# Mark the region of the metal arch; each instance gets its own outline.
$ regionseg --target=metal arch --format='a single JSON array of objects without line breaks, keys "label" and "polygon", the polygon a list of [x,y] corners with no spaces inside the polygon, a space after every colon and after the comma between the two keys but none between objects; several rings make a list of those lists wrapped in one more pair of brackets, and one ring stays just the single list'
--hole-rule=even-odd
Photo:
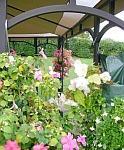
[{"label": "metal arch", "polygon": [[28,44],[33,47],[34,47],[34,44],[31,43],[26,41],[11,41],[11,40],[8,42],[18,42],[22,43],[22,42],[26,44]]},{"label": "metal arch", "polygon": [[84,28],[83,30],[82,28],[82,32],[83,32],[87,31],[91,36],[93,40],[94,38],[94,33],[92,29],[88,28]]},{"label": "metal arch", "polygon": [[57,46],[56,44],[48,43],[41,43],[36,46],[38,47],[44,45],[48,45],[46,44],[51,45],[58,47]]},{"label": "metal arch", "polygon": [[68,37],[66,36],[65,40],[67,38],[71,38],[79,34],[82,34],[80,33],[87,31],[91,36],[93,40],[94,34],[94,33],[92,29],[88,28],[83,28],[85,29],[81,29],[80,31],[75,34],[72,35],[74,36]]},{"label": "metal arch", "polygon": [[26,20],[39,15],[44,14],[60,12],[67,12],[84,13],[91,14],[97,16],[98,16],[107,20],[119,27],[123,29],[124,31],[124,21],[123,21],[120,19],[114,16],[113,15],[101,10],[94,8],[84,6],[74,5],[52,5],[54,6],[49,6],[37,8],[32,10],[30,10],[14,17],[8,21],[8,29],[9,29],[19,23]]},{"label": "metal arch", "polygon": [[108,23],[110,24],[108,24],[104,27],[103,28],[99,33],[95,40],[95,42],[98,42],[99,43],[101,39],[105,32],[109,30],[111,28],[115,26],[115,25]]}]

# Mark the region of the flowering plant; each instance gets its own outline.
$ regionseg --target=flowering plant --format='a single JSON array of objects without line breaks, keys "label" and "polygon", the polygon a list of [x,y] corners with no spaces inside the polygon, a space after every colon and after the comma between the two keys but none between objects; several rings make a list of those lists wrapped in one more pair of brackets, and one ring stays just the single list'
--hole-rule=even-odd
[{"label": "flowering plant", "polygon": [[109,73],[108,72],[104,72],[100,74],[101,73],[95,73],[91,74],[88,76],[86,76],[90,73],[88,73],[89,69],[88,71],[88,65],[84,64],[82,64],[80,60],[76,60],[74,63],[74,66],[75,72],[77,76],[77,78],[71,80],[70,83],[69,87],[68,87],[70,91],[72,91],[73,96],[74,98],[79,104],[84,105],[85,101],[85,97],[91,94],[95,90],[100,90],[100,85],[103,83],[107,83],[111,81],[111,77]]},{"label": "flowering plant", "polygon": [[73,63],[72,56],[71,57],[72,53],[71,55],[71,50],[65,50],[64,48],[63,53],[63,59],[62,56],[62,51],[60,48],[58,51],[57,49],[54,53],[55,60],[53,61],[53,65],[54,69],[52,69],[56,72],[59,72],[62,76],[62,65],[63,67],[63,76],[69,75],[68,74],[68,72],[71,67],[72,67]]},{"label": "flowering plant", "polygon": [[[59,80],[54,78],[50,74],[45,74],[41,62],[43,65],[41,58],[38,63],[38,56],[37,58],[29,56],[30,57],[25,58],[18,56],[14,56],[10,57],[6,54],[1,54],[0,57],[0,115],[0,126],[1,130],[0,135],[0,146],[5,144],[6,150],[9,150],[12,146],[12,150],[20,150],[20,148],[17,144],[21,145],[21,149],[31,149],[34,143],[42,143],[52,145],[56,145],[56,142],[61,133],[61,125],[58,119],[60,116],[58,109],[48,103],[47,101],[50,97],[54,97],[57,95],[59,86],[60,86]],[[7,141],[12,139],[18,142]],[[55,124],[53,129],[51,130],[52,124]],[[42,123],[38,126],[38,122]]]}]

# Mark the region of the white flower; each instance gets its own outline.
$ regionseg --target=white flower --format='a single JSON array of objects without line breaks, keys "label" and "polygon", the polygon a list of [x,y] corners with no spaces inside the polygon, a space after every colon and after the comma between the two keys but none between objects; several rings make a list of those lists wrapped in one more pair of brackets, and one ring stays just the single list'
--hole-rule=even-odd
[{"label": "white flower", "polygon": [[96,129],[92,126],[91,128],[90,126],[90,130],[93,131]]},{"label": "white flower", "polygon": [[103,143],[103,149],[106,149],[107,148],[105,143],[104,145]]},{"label": "white flower", "polygon": [[15,60],[13,56],[9,56],[9,61],[12,65],[15,61]]},{"label": "white flower", "polygon": [[101,84],[101,80],[99,75],[98,74],[94,74],[88,77],[88,81],[91,83],[93,83],[97,85],[100,85]]},{"label": "white flower", "polygon": [[121,118],[117,116],[113,119],[115,119],[115,123],[117,123],[120,119],[121,121]]},{"label": "white flower", "polygon": [[90,91],[90,90],[88,86],[89,83],[87,79],[83,77],[80,77],[76,78],[76,88],[80,90],[83,90],[85,95],[86,95],[91,92]]},{"label": "white flower", "polygon": [[103,72],[101,75],[100,73],[100,77],[104,84],[105,83],[106,83],[111,80],[111,76],[110,76],[109,72],[105,71],[107,72]]},{"label": "white flower", "polygon": [[76,79],[72,79],[71,81],[70,79],[70,84],[68,88],[69,88],[69,90],[75,91],[76,89]]},{"label": "white flower", "polygon": [[68,99],[67,99],[64,104],[66,105],[73,106],[78,106],[78,104],[72,100]]},{"label": "white flower", "polygon": [[98,147],[102,147],[102,146],[101,142],[99,145],[98,143]]},{"label": "white flower", "polygon": [[96,119],[96,124],[99,124],[101,122],[99,118]]},{"label": "white flower", "polygon": [[86,64],[82,64],[80,60],[77,60],[74,62],[75,72],[77,75],[77,76],[82,77],[80,76],[86,77],[87,72],[88,68],[88,65]]},{"label": "white flower", "polygon": [[102,115],[103,117],[108,115],[107,111],[106,113],[105,111]]},{"label": "white flower", "polygon": [[114,103],[111,103],[111,106],[114,106]]},{"label": "white flower", "polygon": [[67,100],[64,94],[61,94],[59,98],[54,98],[56,99],[53,98],[49,99],[49,103],[54,104],[57,106],[59,107],[57,108],[61,109],[59,110],[63,112],[67,111],[66,105],[67,106],[76,106],[74,107],[78,106],[78,104],[72,100],[68,99]]},{"label": "white flower", "polygon": [[68,88],[69,88],[69,90],[75,91],[75,89],[78,89],[82,91],[83,90],[85,95],[86,95],[91,92],[90,91],[90,90],[88,86],[89,83],[87,79],[83,77],[79,77],[77,78],[76,78],[70,81],[70,84]]},{"label": "white flower", "polygon": [[124,128],[123,126],[122,131],[124,134]]},{"label": "white flower", "polygon": [[93,141],[94,146],[96,146],[97,142],[97,140]]}]

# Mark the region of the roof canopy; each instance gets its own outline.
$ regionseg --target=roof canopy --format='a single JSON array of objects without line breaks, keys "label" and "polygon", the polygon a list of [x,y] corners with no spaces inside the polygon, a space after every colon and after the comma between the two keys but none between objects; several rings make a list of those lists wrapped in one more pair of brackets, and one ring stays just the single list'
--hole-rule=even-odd
[{"label": "roof canopy", "polygon": [[[20,23],[16,25],[9,29],[9,31],[8,31],[11,37],[12,37],[14,33],[17,37],[22,35],[17,35],[20,34],[36,34],[41,34],[50,33],[61,36],[66,34],[67,37],[71,37],[72,31],[73,29],[73,34],[77,34],[79,32],[79,28],[81,24],[83,28],[92,28],[94,25],[94,19],[92,15],[84,14],[80,13],[66,12],[56,12],[48,14],[40,15],[39,15],[36,17],[31,18]],[[7,18],[8,20],[24,12],[37,8],[45,6],[56,5],[68,5],[69,1],[70,0],[40,0],[42,1],[36,0],[8,0],[7,3]],[[81,5],[90,7],[94,7],[104,11],[108,12],[110,11],[109,4],[109,0],[89,0],[91,1],[85,0],[77,0],[77,5]],[[124,4],[123,0],[115,0],[115,9],[114,13],[116,14],[123,10],[124,10]]]}]

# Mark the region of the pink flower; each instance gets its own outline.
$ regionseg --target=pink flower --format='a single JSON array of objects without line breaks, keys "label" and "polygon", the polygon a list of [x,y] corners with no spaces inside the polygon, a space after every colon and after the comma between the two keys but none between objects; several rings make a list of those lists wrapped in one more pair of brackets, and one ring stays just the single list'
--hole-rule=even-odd
[{"label": "pink flower", "polygon": [[61,142],[61,143],[63,146],[63,150],[73,150],[76,149],[74,150],[79,150],[79,149],[76,139],[73,139],[73,135],[70,133],[67,134],[69,135],[62,137]]},{"label": "pink flower", "polygon": [[5,150],[21,150],[21,149],[17,143],[16,141],[9,141],[11,140],[7,141],[6,145],[4,147]]},{"label": "pink flower", "polygon": [[53,72],[52,76],[54,77],[52,78],[60,78],[60,73],[58,72]]},{"label": "pink flower", "polygon": [[48,147],[46,146],[43,145],[45,144],[36,144],[35,146],[34,144],[33,150],[48,150]]},{"label": "pink flower", "polygon": [[40,70],[36,70],[35,72],[34,79],[41,81],[42,81],[42,72]]},{"label": "pink flower", "polygon": [[82,135],[78,136],[77,141],[78,142],[82,144],[84,146],[86,146],[86,136],[85,135],[81,136]]},{"label": "pink flower", "polygon": [[54,57],[61,57],[62,53],[62,51],[60,50],[56,50],[54,53]]}]

